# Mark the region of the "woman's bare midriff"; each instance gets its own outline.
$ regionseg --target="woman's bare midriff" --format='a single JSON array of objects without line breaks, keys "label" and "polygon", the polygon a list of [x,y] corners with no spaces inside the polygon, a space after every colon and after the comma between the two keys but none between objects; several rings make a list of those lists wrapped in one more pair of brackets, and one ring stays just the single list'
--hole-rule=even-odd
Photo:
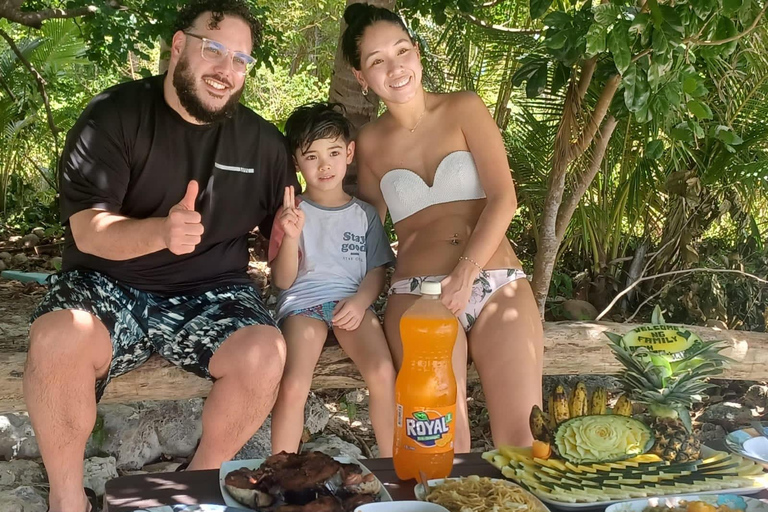
[{"label": "woman's bare midriff", "polygon": [[[395,224],[395,229],[398,239],[398,245],[396,269],[392,281],[418,276],[431,275],[446,275],[451,273],[466,249],[467,244],[486,204],[485,199],[466,201],[458,201],[436,205],[426,208]],[[484,266],[486,270],[522,267],[507,239],[504,238],[490,259]]]}]

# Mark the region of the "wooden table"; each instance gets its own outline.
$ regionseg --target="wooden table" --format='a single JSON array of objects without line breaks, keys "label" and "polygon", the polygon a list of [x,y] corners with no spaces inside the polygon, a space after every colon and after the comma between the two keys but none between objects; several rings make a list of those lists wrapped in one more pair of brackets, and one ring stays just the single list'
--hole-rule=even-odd
[{"label": "wooden table", "polygon": [[[219,487],[218,470],[205,470],[174,473],[143,474],[121,477],[107,482],[105,489],[105,508],[110,512],[130,512],[139,508],[178,504],[224,504]],[[360,461],[371,470],[384,485],[394,500],[413,500],[415,481],[401,482],[395,474],[391,458],[385,459],[368,459]],[[502,478],[500,471],[482,459],[479,453],[455,456],[452,476],[461,476],[476,475]]]},{"label": "wooden table", "polygon": [[[161,473],[127,476],[111,480],[106,484],[105,512],[130,512],[138,508],[153,507],[164,505],[187,504],[224,504],[219,487],[217,470],[205,470],[174,473]],[[392,458],[386,459],[367,459],[362,461],[378,478],[385,486],[395,501],[415,499],[413,492],[416,481],[403,482],[396,477],[392,464]],[[502,476],[499,470],[481,458],[479,453],[456,455],[451,476],[463,476],[476,475],[498,478]],[[763,491],[754,497],[768,500],[768,491]]]}]

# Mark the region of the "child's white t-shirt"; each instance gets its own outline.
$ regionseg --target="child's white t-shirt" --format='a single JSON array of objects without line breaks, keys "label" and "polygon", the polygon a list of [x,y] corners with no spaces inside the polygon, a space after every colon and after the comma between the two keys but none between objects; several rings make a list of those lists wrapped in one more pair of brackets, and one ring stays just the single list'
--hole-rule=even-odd
[{"label": "child's white t-shirt", "polygon": [[[276,314],[278,322],[290,313],[327,302],[340,300],[355,294],[368,271],[384,265],[389,266],[394,263],[395,258],[378,214],[373,206],[356,198],[341,207],[323,207],[299,195],[296,199],[296,206],[304,212],[305,220],[299,243],[299,265],[296,279],[290,288],[279,292]],[[270,262],[276,257],[285,235],[276,217],[271,236],[268,258]]]}]

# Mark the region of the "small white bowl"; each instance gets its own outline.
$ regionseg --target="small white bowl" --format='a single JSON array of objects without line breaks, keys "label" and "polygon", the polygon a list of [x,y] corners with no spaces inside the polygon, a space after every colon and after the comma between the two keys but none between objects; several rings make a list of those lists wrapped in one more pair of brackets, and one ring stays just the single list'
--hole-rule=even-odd
[{"label": "small white bowl", "polygon": [[761,436],[759,437],[751,438],[743,443],[743,446],[745,454],[751,456],[753,459],[761,461],[764,465],[768,463],[768,437]]},{"label": "small white bowl", "polygon": [[394,501],[390,502],[381,502],[362,505],[356,508],[353,512],[450,512],[446,508],[440,505],[428,502],[418,501]]}]

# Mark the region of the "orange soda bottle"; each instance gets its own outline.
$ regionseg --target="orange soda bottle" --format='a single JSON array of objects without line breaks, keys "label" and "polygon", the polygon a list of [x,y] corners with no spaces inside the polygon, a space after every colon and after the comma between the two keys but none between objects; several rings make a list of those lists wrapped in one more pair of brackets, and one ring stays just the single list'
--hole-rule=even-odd
[{"label": "orange soda bottle", "polygon": [[428,479],[449,477],[453,463],[457,386],[452,364],[452,355],[458,331],[458,320],[440,301],[441,283],[422,282],[421,297],[401,316],[400,329],[403,351],[403,360],[396,382],[396,418],[393,463],[397,476],[402,480],[419,479],[419,471],[423,471]]}]

